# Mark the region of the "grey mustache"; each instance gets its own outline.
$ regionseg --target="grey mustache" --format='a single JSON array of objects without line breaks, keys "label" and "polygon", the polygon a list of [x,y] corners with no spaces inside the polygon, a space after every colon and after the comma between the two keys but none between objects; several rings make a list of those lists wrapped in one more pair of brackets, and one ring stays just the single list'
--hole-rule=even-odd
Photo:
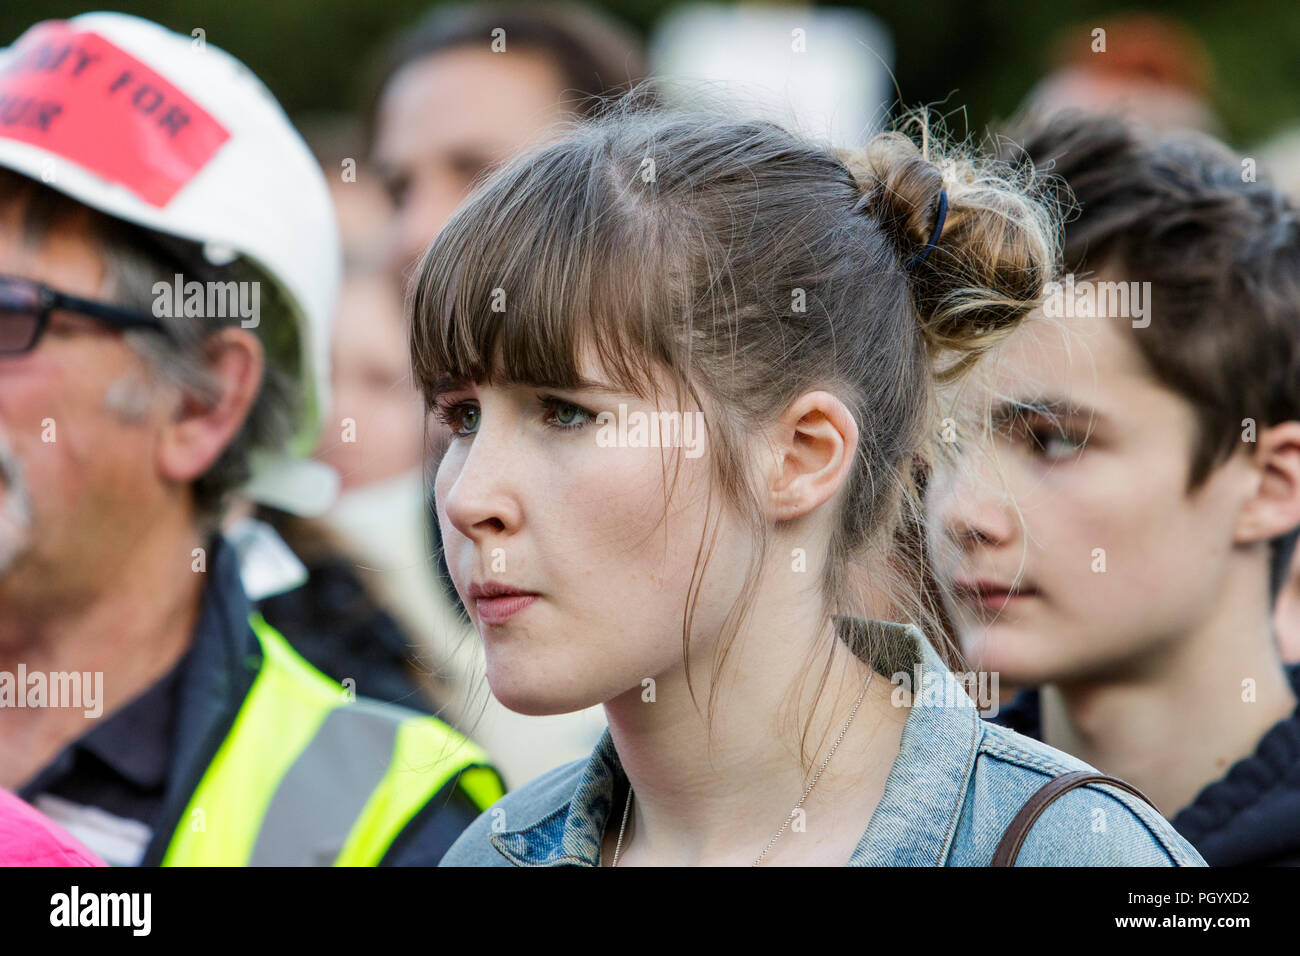
[{"label": "grey mustache", "polygon": [[16,455],[5,431],[0,430],[0,491],[4,492],[8,500],[3,503],[3,510],[8,512],[22,525],[29,523],[31,517],[29,492],[21,459]]}]

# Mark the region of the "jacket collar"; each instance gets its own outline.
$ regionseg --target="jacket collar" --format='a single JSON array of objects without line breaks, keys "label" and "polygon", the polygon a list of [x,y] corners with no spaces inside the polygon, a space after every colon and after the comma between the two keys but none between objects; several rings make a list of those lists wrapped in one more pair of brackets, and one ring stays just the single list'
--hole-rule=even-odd
[{"label": "jacket collar", "polygon": [[259,646],[248,622],[250,606],[242,586],[237,552],[220,534],[211,534],[206,543],[206,584],[187,664],[180,681],[175,717],[174,742],[168,766],[165,796],[154,827],[154,837],[142,862],[145,866],[159,863],[197,785],[225,737],[261,665]]},{"label": "jacket collar", "polygon": [[[884,793],[849,861],[849,866],[900,865],[943,865],[950,852],[982,732],[977,707],[922,633],[916,627],[869,621],[883,637],[872,663],[877,673],[895,682],[895,702],[912,704],[902,732],[900,749],[886,782]],[[626,793],[627,781],[607,727],[586,763],[576,789],[533,824],[491,835],[491,843],[508,859],[520,866],[599,865],[601,846],[616,794]]]}]

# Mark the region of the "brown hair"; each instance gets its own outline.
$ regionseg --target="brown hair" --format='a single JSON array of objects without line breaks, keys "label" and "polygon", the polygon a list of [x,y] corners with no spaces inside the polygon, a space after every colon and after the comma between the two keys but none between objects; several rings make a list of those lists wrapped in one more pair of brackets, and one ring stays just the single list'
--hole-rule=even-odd
[{"label": "brown hair", "polygon": [[[1245,176],[1242,160],[1211,136],[1189,131],[1154,139],[1116,116],[1064,113],[1049,117],[1021,117],[1006,131],[1000,154],[1011,163],[1037,167],[1066,204],[1072,200],[1077,210],[1064,229],[1064,266],[1070,271],[1114,269],[1130,279],[1151,282],[1149,326],[1132,329],[1133,341],[1155,379],[1192,404],[1198,426],[1186,490],[1192,492],[1241,447],[1243,420],[1251,417],[1260,428],[1300,418],[1300,219],[1292,202],[1267,181]],[[1290,559],[1274,544],[1274,565]]]},{"label": "brown hair", "polygon": [[[808,389],[825,388],[844,402],[861,429],[855,459],[828,548],[823,594],[825,615],[857,615],[868,605],[856,567],[871,569],[873,591],[888,592],[891,615],[930,623],[912,559],[921,553],[915,480],[925,474],[935,425],[936,381],[952,379],[1031,310],[1054,265],[1056,232],[1051,207],[1038,201],[990,162],[940,152],[923,134],[922,149],[901,133],[882,134],[861,150],[829,150],[769,122],[738,119],[717,110],[686,112],[646,106],[632,94],[588,122],[570,123],[562,141],[533,147],[502,168],[453,216],[424,255],[412,288],[412,355],[415,378],[430,403],[440,378],[579,386],[581,349],[590,346],[607,377],[645,400],[655,395],[654,371],[662,370],[704,410],[714,489],[750,520],[754,543],[749,578],[719,641],[719,673],[760,581],[754,573],[768,550],[768,531],[746,453],[751,436]],[[708,562],[710,527],[705,523],[683,627],[688,679],[690,620]],[[943,188],[949,207],[939,242],[910,275],[902,265],[926,249]],[[494,291],[510,303],[504,312],[493,311]]]}]

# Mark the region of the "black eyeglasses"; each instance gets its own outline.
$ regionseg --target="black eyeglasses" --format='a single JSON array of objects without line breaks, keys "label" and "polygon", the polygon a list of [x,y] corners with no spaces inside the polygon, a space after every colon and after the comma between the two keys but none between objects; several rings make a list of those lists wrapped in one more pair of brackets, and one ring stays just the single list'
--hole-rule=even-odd
[{"label": "black eyeglasses", "polygon": [[117,329],[146,329],[170,336],[170,331],[158,319],[112,305],[65,294],[33,280],[0,275],[0,355],[22,354],[34,348],[47,328],[51,311],[58,309],[88,316]]}]

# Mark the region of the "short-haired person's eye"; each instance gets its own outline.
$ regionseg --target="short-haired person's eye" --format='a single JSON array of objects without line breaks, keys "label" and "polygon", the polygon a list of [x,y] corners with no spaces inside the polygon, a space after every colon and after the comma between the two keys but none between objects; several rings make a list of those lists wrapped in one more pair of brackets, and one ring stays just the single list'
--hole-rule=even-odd
[{"label": "short-haired person's eye", "polygon": [[434,413],[438,419],[451,430],[455,437],[468,437],[476,432],[481,412],[476,402],[461,402],[448,404],[436,403]]},{"label": "short-haired person's eye", "polygon": [[1003,420],[998,427],[998,433],[1011,444],[1022,449],[1030,456],[1048,462],[1064,461],[1078,456],[1084,449],[1087,443],[1087,436],[1077,434],[1054,419],[1022,411]]},{"label": "short-haired person's eye", "polygon": [[1069,436],[1056,431],[1052,431],[1036,436],[1037,447],[1043,456],[1050,459],[1059,459],[1073,457],[1083,450],[1083,442],[1077,442]]},{"label": "short-haired person's eye", "polygon": [[1024,429],[1027,445],[1032,454],[1050,461],[1065,460],[1076,456],[1083,450],[1087,439],[1077,437],[1054,425],[1027,423]]}]

